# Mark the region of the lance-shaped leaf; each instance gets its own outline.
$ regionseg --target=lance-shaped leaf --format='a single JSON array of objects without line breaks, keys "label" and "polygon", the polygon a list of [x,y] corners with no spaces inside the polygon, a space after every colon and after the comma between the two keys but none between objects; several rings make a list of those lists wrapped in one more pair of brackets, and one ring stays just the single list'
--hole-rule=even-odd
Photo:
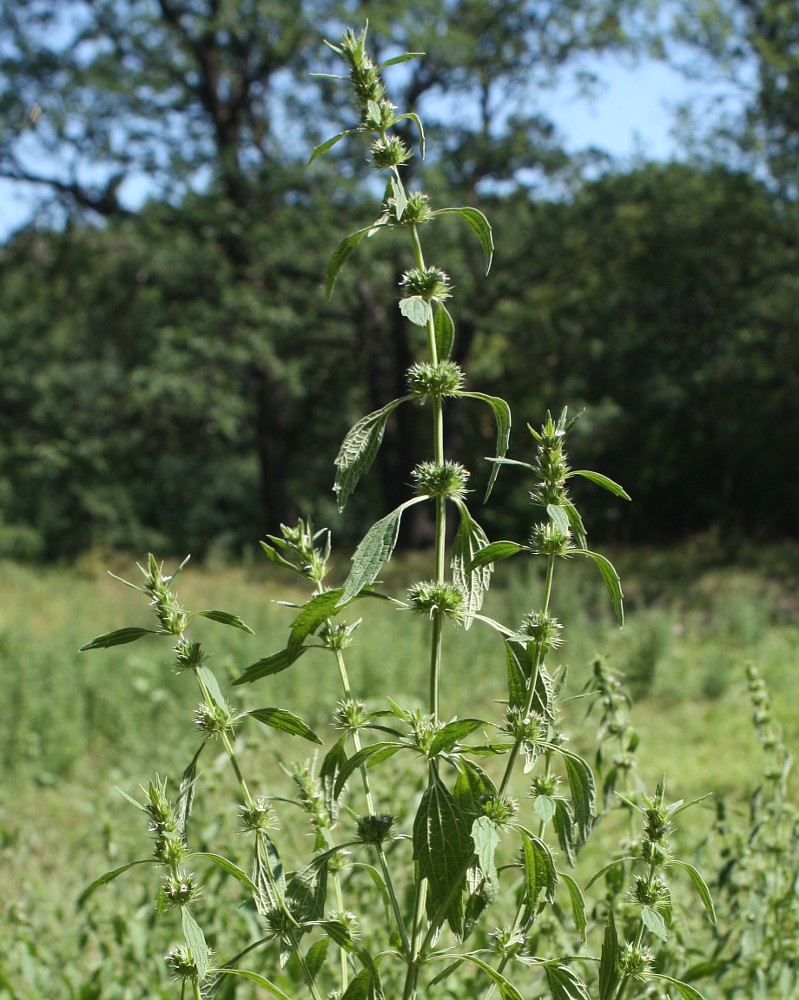
[{"label": "lance-shaped leaf", "polygon": [[202,683],[208,695],[217,706],[224,708],[226,704],[226,701],[216,678],[212,670],[203,664],[196,668],[196,673],[198,678]]},{"label": "lance-shaped leaf", "polygon": [[375,995],[373,975],[371,969],[365,968],[360,971],[351,981],[346,991],[342,996],[342,1000],[374,1000]]},{"label": "lance-shaped leaf", "polygon": [[187,945],[191,952],[199,980],[205,981],[208,962],[208,947],[202,930],[199,926],[188,908],[184,906],[181,910],[181,919],[183,934]]},{"label": "lance-shaped leaf", "polygon": [[493,238],[491,226],[483,213],[473,207],[452,207],[439,210],[431,214],[435,216],[446,214],[455,214],[464,219],[477,235],[484,253],[486,266],[486,274],[490,269],[493,256]]},{"label": "lance-shaped leaf", "polygon": [[321,920],[324,914],[327,892],[328,862],[330,858],[330,852],[325,852],[319,860],[315,858],[300,870],[292,875],[287,886],[287,893],[292,900],[296,900],[305,920]]},{"label": "lance-shaped leaf", "polygon": [[487,725],[480,719],[461,719],[449,723],[438,731],[431,742],[428,754],[431,758],[442,752],[446,753],[452,750],[459,741],[469,735],[477,729]]},{"label": "lance-shaped leaf", "polygon": [[[459,392],[459,397],[472,398],[484,401],[490,406],[494,414],[497,429],[496,458],[503,458],[507,452],[511,427],[511,414],[510,407],[502,398],[476,392]],[[488,500],[492,491],[499,471],[500,462],[494,461],[491,473],[484,498],[484,503]]]},{"label": "lance-shaped leaf", "polygon": [[98,888],[109,883],[129,869],[135,866],[143,864],[156,864],[155,859],[142,859],[129,862],[117,868],[107,872],[93,881],[80,895],[78,899],[78,906],[81,906],[90,895]]},{"label": "lance-shaped leaf", "polygon": [[315,981],[319,973],[324,966],[330,941],[329,937],[324,937],[315,942],[308,950],[305,957],[305,961],[312,980]]},{"label": "lance-shaped leaf", "polygon": [[572,550],[573,554],[583,555],[592,559],[601,573],[611,598],[619,625],[622,628],[624,623],[623,596],[620,579],[615,569],[608,559],[600,554],[587,549],[577,547]]},{"label": "lance-shaped leaf", "polygon": [[472,823],[471,835],[480,868],[487,879],[493,883],[497,882],[498,877],[494,857],[500,838],[497,828],[493,821],[487,816],[480,816]]},{"label": "lance-shaped leaf", "polygon": [[239,881],[243,885],[255,896],[258,892],[258,888],[252,880],[241,869],[228,859],[222,856],[209,852],[197,852],[190,855],[190,859],[197,859],[209,861],[216,865]]},{"label": "lance-shaped leaf", "polygon": [[584,983],[576,973],[569,966],[546,963],[544,968],[551,995],[554,1000],[592,1000]]},{"label": "lance-shaped leaf", "polygon": [[572,470],[566,474],[566,479],[576,476],[582,477],[607,490],[616,496],[630,501],[631,497],[627,493],[620,485],[608,477],[602,474],[588,470]]},{"label": "lance-shaped leaf", "polygon": [[474,854],[474,847],[467,823],[458,803],[445,787],[438,776],[434,775],[432,783],[423,795],[413,825],[413,859],[419,863],[419,878],[428,880],[430,888],[430,903],[433,909],[442,905],[451,895],[453,889],[464,880],[466,868]]},{"label": "lance-shaped leaf", "polygon": [[217,973],[220,976],[227,975],[236,976],[252,982],[260,986],[273,996],[278,998],[278,1000],[292,1000],[292,998],[278,987],[262,976],[249,970],[232,968],[220,968]]},{"label": "lance-shaped leaf", "polygon": [[334,463],[337,470],[333,489],[336,494],[339,511],[343,511],[349,497],[355,489],[360,479],[370,469],[382,441],[388,416],[409,397],[405,397],[392,401],[382,408],[363,417],[352,427],[345,437]]},{"label": "lance-shaped leaf", "polygon": [[145,635],[152,634],[159,634],[157,631],[144,628],[132,627],[128,627],[104,634],[97,637],[80,647],[79,651],[86,651],[94,649],[109,648],[118,645],[129,643],[137,640]]},{"label": "lance-shaped leaf", "polygon": [[465,758],[461,758],[457,761],[458,771],[458,776],[454,785],[453,794],[467,820],[477,818],[481,813],[481,802],[486,796],[491,797],[497,795],[497,790],[493,782],[486,772],[475,763]]},{"label": "lance-shaped leaf", "polygon": [[660,912],[652,907],[646,905],[642,907],[641,918],[643,925],[656,937],[665,942],[668,940],[668,936],[665,918]]},{"label": "lance-shaped leaf", "polygon": [[531,552],[530,547],[508,540],[502,540],[491,543],[477,552],[466,567],[466,572],[471,572],[477,568],[486,566],[492,563],[506,559],[521,551]]},{"label": "lance-shaped leaf", "polygon": [[396,545],[402,514],[410,507],[426,499],[423,495],[407,501],[373,525],[361,542],[352,558],[352,567],[346,582],[342,596],[338,603],[340,607],[359,594],[362,589],[375,581],[383,566],[390,558]]},{"label": "lance-shaped leaf", "polygon": [[484,971],[498,988],[501,1000],[523,1000],[522,996],[516,989],[503,975],[481,959],[474,955],[461,955],[462,960],[472,964]]},{"label": "lance-shaped leaf", "polygon": [[434,329],[437,355],[439,362],[450,358],[454,341],[455,329],[454,322],[450,313],[441,301],[437,301],[435,310]]},{"label": "lance-shaped leaf", "polygon": [[201,616],[217,622],[223,624],[240,629],[250,634],[254,634],[252,629],[237,616],[220,610],[204,610],[195,612],[189,617]]},{"label": "lance-shaped leaf", "polygon": [[704,1000],[703,995],[693,987],[686,983],[658,973],[650,973],[649,978],[663,981],[676,989],[682,1000]]},{"label": "lance-shaped leaf", "polygon": [[270,909],[284,906],[285,888],[286,883],[282,860],[274,843],[264,830],[260,830],[257,835],[254,870],[252,880],[258,888],[258,893],[255,899],[256,907],[261,915],[267,915]]},{"label": "lance-shaped leaf", "polygon": [[482,528],[471,516],[465,504],[461,500],[456,500],[460,516],[460,523],[452,547],[452,569],[453,581],[465,596],[464,628],[468,629],[471,625],[475,614],[480,611],[486,593],[489,589],[493,565],[489,564],[468,570],[477,554],[489,545],[488,539]]},{"label": "lance-shaped leaf", "polygon": [[558,877],[566,886],[570,896],[574,926],[584,943],[586,939],[586,913],[585,900],[581,890],[577,882],[568,873],[562,872],[558,872]]},{"label": "lance-shaped leaf", "polygon": [[347,764],[346,743],[349,734],[345,732],[326,754],[320,769],[320,777],[324,794],[325,806],[334,822],[338,813],[338,794],[334,791],[340,771]]},{"label": "lance-shaped leaf", "polygon": [[200,746],[189,764],[184,771],[180,782],[177,806],[177,825],[183,842],[187,844],[187,827],[193,804],[198,760],[206,744],[210,738],[210,733]]},{"label": "lance-shaped leaf", "polygon": [[294,650],[285,649],[258,661],[246,669],[244,673],[233,682],[234,686],[252,682],[266,676],[278,673],[288,668],[306,652],[309,647],[301,647]]},{"label": "lance-shaped leaf", "polygon": [[596,816],[596,789],[594,777],[591,768],[585,760],[573,752],[565,750],[562,746],[550,748],[561,754],[567,772],[575,818],[583,840],[587,839],[590,833],[591,827]]},{"label": "lance-shaped leaf", "polygon": [[569,525],[574,543],[579,549],[586,549],[587,545],[587,533],[581,517],[575,505],[570,500],[564,500],[561,505],[567,516]]},{"label": "lance-shaped leaf", "polygon": [[557,798],[553,824],[557,835],[560,846],[571,866],[576,867],[576,838],[574,817],[567,802],[561,798]]},{"label": "lance-shaped leaf", "polygon": [[365,130],[359,128],[349,129],[337,134],[319,145],[315,147],[306,165],[310,166],[320,155],[322,155],[344,138],[351,135],[357,134]]},{"label": "lance-shaped leaf", "polygon": [[339,602],[343,594],[343,589],[334,589],[315,596],[305,604],[298,615],[291,623],[289,641],[287,647],[288,653],[297,653],[302,646],[306,638],[314,633],[323,623],[336,614],[339,609]]},{"label": "lance-shaped leaf", "polygon": [[326,298],[331,298],[334,285],[340,271],[347,260],[366,236],[371,234],[377,229],[381,228],[383,223],[379,221],[352,233],[342,240],[333,253],[328,266],[326,280]]},{"label": "lance-shaped leaf", "polygon": [[322,745],[323,741],[297,716],[286,710],[270,707],[249,711],[246,715],[254,718],[272,728],[294,735],[300,736],[314,743]]},{"label": "lance-shaped leaf", "polygon": [[714,904],[708,887],[699,871],[693,865],[675,858],[670,860],[669,864],[678,866],[688,873],[693,883],[711,922],[716,925],[716,916]]},{"label": "lance-shaped leaf", "polygon": [[338,798],[346,782],[352,773],[362,765],[372,766],[389,758],[402,749],[408,749],[404,744],[381,742],[363,748],[341,763],[334,783],[334,796]]},{"label": "lance-shaped leaf", "polygon": [[[420,119],[417,114],[411,112],[407,112],[397,117],[394,124],[404,119],[413,121],[419,132],[419,148],[420,156],[423,160],[425,156],[425,147],[426,143],[424,130]],[[402,57],[398,57],[390,62],[383,65],[389,65],[407,58],[414,58],[421,53],[409,53]]]},{"label": "lance-shaped leaf", "polygon": [[616,995],[616,991],[620,981],[619,960],[620,950],[612,908],[608,914],[600,960],[599,971],[599,1000],[611,1000]]},{"label": "lance-shaped leaf", "polygon": [[531,914],[535,914],[539,897],[542,891],[547,902],[553,902],[558,876],[551,850],[544,842],[522,828],[522,854],[524,866],[524,903]]},{"label": "lance-shaped leaf", "polygon": [[564,508],[560,505],[548,504],[546,509],[547,514],[555,529],[564,534],[568,534],[570,527],[570,523],[568,514]]}]

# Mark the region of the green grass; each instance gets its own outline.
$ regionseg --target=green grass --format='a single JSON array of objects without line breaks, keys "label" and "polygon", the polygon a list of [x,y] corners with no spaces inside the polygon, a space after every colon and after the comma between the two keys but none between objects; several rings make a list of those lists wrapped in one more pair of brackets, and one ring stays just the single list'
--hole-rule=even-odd
[{"label": "green grass", "polygon": [[[104,870],[150,853],[145,821],[114,788],[133,794],[156,770],[176,781],[199,743],[191,719],[196,697],[193,685],[170,669],[168,641],[146,640],[109,650],[78,653],[78,648],[95,635],[125,625],[150,625],[145,600],[87,562],[73,569],[0,566],[0,656],[5,693],[0,703],[0,747],[5,793],[0,810],[0,934],[12,942],[0,962],[0,997],[141,997],[168,942],[168,929],[153,927],[152,871],[133,872],[104,890],[77,916],[74,903],[81,889]],[[669,776],[669,797],[691,798],[712,790],[741,805],[759,780],[761,763],[743,676],[744,662],[755,662],[769,686],[790,747],[799,737],[799,707],[793,694],[798,647],[797,550],[747,551],[726,562],[711,548],[667,552],[620,551],[613,556],[624,582],[628,616],[624,631],[617,630],[599,578],[580,560],[558,567],[555,613],[564,621],[567,641],[557,658],[568,670],[567,728],[576,747],[591,753],[595,721],[584,722],[585,704],[578,696],[595,653],[605,654],[612,669],[624,672],[635,695],[633,720],[641,735],[640,774],[650,789],[664,770]],[[189,565],[177,590],[189,609],[219,608],[238,614],[256,631],[254,637],[203,619],[196,625],[219,676],[236,676],[250,663],[283,647],[293,612],[274,600],[304,600],[303,591],[289,591],[268,564],[210,571]],[[427,660],[424,630],[406,613],[373,602],[347,659],[354,691],[372,706],[383,707],[385,691],[425,705]],[[233,694],[248,708],[270,705],[289,708],[322,730],[340,693],[333,658],[308,654],[289,670]],[[505,691],[504,660],[500,638],[476,622],[462,673],[444,676],[443,715],[469,714],[472,697],[501,700]],[[514,625],[538,600],[541,582],[534,565],[519,563],[500,566],[485,613]],[[260,729],[242,736],[248,765],[263,777],[259,793],[288,794],[289,788],[276,756],[305,758],[307,745]],[[428,575],[421,558],[393,561],[384,572],[388,589],[397,594],[417,576]],[[136,583],[137,569],[117,562],[113,570]],[[220,781],[211,755],[206,762],[207,781]],[[215,829],[200,827],[197,836],[212,843]],[[705,828],[713,810],[706,808],[697,826]],[[454,630],[450,638],[455,649],[465,638]],[[240,924],[219,931],[237,934]]]}]

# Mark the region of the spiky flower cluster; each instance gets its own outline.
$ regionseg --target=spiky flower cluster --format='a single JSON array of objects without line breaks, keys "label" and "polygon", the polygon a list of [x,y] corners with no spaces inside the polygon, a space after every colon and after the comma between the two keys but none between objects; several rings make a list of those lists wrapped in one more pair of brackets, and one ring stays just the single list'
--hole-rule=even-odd
[{"label": "spiky flower cluster", "polygon": [[195,709],[194,720],[199,729],[210,736],[218,736],[225,732],[233,732],[236,720],[236,713],[230,704],[226,702],[221,706],[214,702],[210,704],[203,702]]},{"label": "spiky flower cluster", "polygon": [[179,672],[185,670],[195,669],[202,665],[206,659],[206,655],[199,642],[191,642],[181,637],[178,641],[174,649],[176,662],[176,667]]},{"label": "spiky flower cluster", "polygon": [[442,270],[433,266],[428,266],[424,268],[414,268],[404,273],[400,283],[404,294],[408,296],[419,296],[429,302],[435,300],[440,301],[449,298],[451,294],[451,284],[449,276]]},{"label": "spiky flower cluster", "polygon": [[371,148],[373,166],[379,170],[388,168],[397,167],[407,162],[413,154],[404,141],[398,136],[391,135],[385,138],[379,138],[374,141]]},{"label": "spiky flower cluster", "polygon": [[621,949],[618,959],[620,972],[623,976],[639,982],[645,982],[648,974],[654,962],[654,954],[648,947],[630,942],[625,942]]},{"label": "spiky flower cluster", "polygon": [[[150,604],[153,608],[158,619],[162,631],[167,634],[180,635],[186,627],[188,620],[188,614],[179,604],[176,596],[170,588],[169,584],[177,573],[172,576],[163,576],[163,564],[159,565],[152,554],[149,553],[147,567],[138,566],[145,578],[144,591],[150,598]],[[185,565],[185,560],[179,570]]]},{"label": "spiky flower cluster", "polygon": [[369,720],[369,715],[363,702],[350,699],[338,701],[334,716],[333,723],[335,727],[350,732],[356,732],[365,726]]},{"label": "spiky flower cluster", "polygon": [[324,529],[314,532],[311,520],[298,519],[296,528],[281,524],[281,537],[267,535],[268,541],[260,544],[270,560],[298,574],[313,584],[317,584],[322,581],[326,573],[331,550],[331,541],[329,529]]},{"label": "spiky flower cluster", "polygon": [[380,70],[376,67],[366,51],[366,29],[362,30],[358,36],[349,28],[341,40],[341,46],[329,46],[344,58],[349,68],[349,76],[360,113],[361,125],[371,131],[383,131],[394,123],[394,106],[385,97],[386,91],[381,79]]},{"label": "spiky flower cluster", "polygon": [[664,801],[665,793],[665,781],[661,778],[654,797],[644,796],[643,825],[641,844],[641,856],[644,861],[653,866],[662,866],[668,859],[670,855],[670,848],[667,835],[671,830],[670,817],[676,806],[666,806]]},{"label": "spiky flower cluster", "polygon": [[460,463],[449,461],[440,462],[427,461],[419,464],[412,472],[417,494],[432,497],[441,497],[451,499],[463,499],[466,493],[466,483],[470,474]]},{"label": "spiky flower cluster", "polygon": [[291,776],[299,793],[299,801],[302,808],[309,817],[311,826],[324,838],[323,831],[327,831],[332,827],[334,818],[329,813],[325,803],[325,798],[321,782],[308,765],[295,764]]},{"label": "spiky flower cluster", "polygon": [[427,362],[413,364],[408,371],[408,383],[411,394],[423,400],[427,398],[439,398],[458,394],[463,389],[464,379],[464,374],[461,368],[454,362],[445,360],[434,364]]},{"label": "spiky flower cluster", "polygon": [[145,808],[150,820],[149,830],[154,836],[155,845],[154,854],[158,861],[174,868],[185,860],[188,854],[178,822],[175,805],[166,795],[166,781],[157,776],[149,783]]},{"label": "spiky flower cluster", "polygon": [[412,586],[408,592],[408,599],[413,610],[430,618],[437,616],[449,618],[459,624],[463,621],[465,610],[465,602],[463,592],[455,585],[450,583],[430,581],[423,581]]},{"label": "spiky flower cluster", "polygon": [[549,413],[539,432],[530,427],[530,431],[537,443],[536,454],[533,464],[534,471],[538,482],[530,495],[534,503],[544,507],[549,505],[562,506],[567,499],[566,480],[569,468],[563,442],[567,431],[566,410],[556,422]]},{"label": "spiky flower cluster", "polygon": [[529,541],[530,548],[537,554],[550,556],[567,556],[574,548],[571,538],[570,532],[560,530],[551,520],[534,525]]},{"label": "spiky flower cluster", "polygon": [[541,652],[542,657],[546,656],[551,650],[559,648],[563,644],[562,629],[562,623],[556,618],[543,611],[537,611],[525,615],[519,631],[522,635],[530,637]]},{"label": "spiky flower cluster", "polygon": [[272,830],[278,826],[277,817],[271,804],[267,799],[259,797],[241,806],[239,812],[242,832],[256,832]]},{"label": "spiky flower cluster", "polygon": [[354,643],[353,634],[360,625],[360,619],[350,625],[345,622],[336,622],[328,621],[319,629],[319,637],[325,648],[334,652],[343,650]]},{"label": "spiky flower cluster", "polygon": [[507,827],[512,821],[518,811],[518,802],[513,798],[496,794],[487,794],[480,797],[479,804],[482,814],[488,818],[499,828]]},{"label": "spiky flower cluster", "polygon": [[158,904],[159,911],[175,907],[184,907],[197,899],[201,891],[191,874],[178,877],[170,873],[164,876],[163,881],[159,895]]},{"label": "spiky flower cluster", "polygon": [[358,817],[357,825],[358,838],[362,843],[379,846],[385,842],[391,835],[391,830],[396,818],[395,816],[388,814],[373,814]]},{"label": "spiky flower cluster", "polygon": [[523,740],[531,744],[536,744],[546,739],[548,727],[544,719],[540,714],[533,712],[526,714],[521,706],[509,706],[506,712],[506,719],[505,730],[517,740]]},{"label": "spiky flower cluster", "polygon": [[[196,959],[190,947],[185,944],[174,946],[166,953],[165,960],[169,967],[173,979],[179,981],[198,982],[200,977]],[[212,953],[208,948],[209,959]]]}]

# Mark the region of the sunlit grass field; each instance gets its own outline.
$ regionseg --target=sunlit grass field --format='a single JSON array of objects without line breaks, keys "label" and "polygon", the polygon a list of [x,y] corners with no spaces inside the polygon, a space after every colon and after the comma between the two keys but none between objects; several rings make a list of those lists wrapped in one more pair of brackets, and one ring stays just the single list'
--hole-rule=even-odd
[{"label": "sunlit grass field", "polygon": [[[97,634],[128,625],[151,626],[145,598],[106,574],[105,566],[134,583],[139,575],[133,560],[93,557],[70,569],[0,565],[0,664],[3,680],[0,721],[3,792],[0,802],[0,937],[11,943],[0,960],[0,997],[134,997],[143,995],[137,974],[114,971],[158,963],[161,931],[153,928],[151,874],[119,879],[79,914],[75,902],[82,888],[104,871],[151,852],[145,820],[116,789],[132,795],[157,772],[176,782],[199,742],[191,717],[198,697],[190,678],[172,672],[169,641],[154,637],[114,649],[79,653],[78,648]],[[610,552],[623,580],[627,613],[625,629],[618,631],[601,581],[582,560],[559,565],[554,611],[564,623],[565,644],[548,667],[567,666],[566,726],[575,747],[590,756],[596,724],[580,694],[595,654],[604,655],[611,669],[623,675],[634,699],[633,722],[640,733],[639,772],[650,788],[665,771],[671,798],[693,798],[710,792],[743,805],[763,772],[744,680],[744,664],[754,662],[768,684],[790,748],[799,742],[799,705],[795,696],[799,648],[799,551],[794,547],[742,550],[729,557],[707,542],[673,550]],[[276,600],[301,602],[309,596],[256,556],[249,566],[187,567],[176,590],[189,610],[215,608],[236,613],[254,629],[254,636],[201,619],[195,626],[219,676],[233,678],[251,663],[283,647],[294,612]],[[366,618],[347,660],[354,692],[371,707],[384,707],[386,693],[423,708],[427,697],[426,622],[375,601],[361,611]],[[502,700],[506,689],[504,655],[498,635],[478,622],[467,639],[454,629],[448,636],[442,699],[444,716],[467,715],[473,698]],[[340,692],[332,658],[307,656],[290,669],[232,694],[243,707],[287,707],[323,732]],[[513,626],[539,601],[541,580],[533,562],[499,566],[485,612]],[[262,729],[249,759],[263,780],[262,794],[290,794],[279,760],[310,757],[309,745]],[[383,575],[388,591],[400,597],[414,579],[430,575],[425,556],[412,556],[390,562]],[[713,809],[702,805],[693,829],[699,840]],[[199,834],[212,842],[210,827]]]}]

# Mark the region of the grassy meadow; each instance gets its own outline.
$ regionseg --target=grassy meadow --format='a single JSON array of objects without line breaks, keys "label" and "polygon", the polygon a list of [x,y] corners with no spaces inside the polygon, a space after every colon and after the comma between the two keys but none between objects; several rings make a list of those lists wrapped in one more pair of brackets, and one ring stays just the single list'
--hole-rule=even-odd
[{"label": "grassy meadow", "polygon": [[[104,871],[150,854],[146,817],[124,799],[158,772],[176,783],[199,742],[191,716],[197,700],[194,685],[169,667],[170,643],[149,638],[114,649],[77,653],[92,636],[127,625],[151,626],[145,599],[106,574],[104,566],[137,583],[134,561],[91,557],[70,568],[39,568],[9,563],[0,566],[0,657],[5,695],[0,700],[0,755],[4,773],[0,813],[0,939],[0,998],[120,998],[174,996],[160,969],[170,930],[155,922],[151,869],[130,872],[77,908],[80,890]],[[567,665],[567,725],[574,745],[591,759],[596,726],[581,695],[594,655],[602,654],[633,695],[632,721],[640,733],[639,774],[650,790],[665,771],[670,798],[692,798],[711,792],[743,816],[749,795],[762,779],[763,762],[751,719],[743,665],[753,661],[768,684],[789,748],[799,743],[799,705],[795,696],[799,645],[799,550],[789,547],[723,552],[709,542],[667,550],[611,552],[624,586],[627,623],[617,630],[600,578],[580,561],[559,565],[554,612],[564,623],[565,644],[548,666]],[[283,647],[293,611],[274,602],[306,599],[256,556],[251,564],[233,568],[187,567],[176,590],[188,609],[218,608],[241,616],[255,631],[253,636],[201,619],[195,626],[219,676],[240,674],[247,665]],[[424,626],[407,614],[371,601],[347,662],[353,689],[371,707],[382,707],[386,690],[425,705],[427,658]],[[289,708],[323,734],[340,690],[330,657],[306,657],[292,668],[249,687],[234,689],[233,700],[249,709],[267,705]],[[472,695],[501,699],[505,690],[503,649],[495,633],[475,622],[468,658],[459,661],[460,633],[451,632],[448,654],[458,669],[444,672],[443,716],[468,715]],[[264,730],[242,733],[250,769],[261,775],[263,795],[291,794],[279,760],[311,757],[310,745]],[[541,582],[532,562],[500,565],[484,613],[513,625],[537,602]],[[391,562],[383,576],[393,594],[428,571],[420,556]],[[684,818],[677,836],[698,844],[716,814],[713,797]],[[210,845],[226,818],[199,818],[196,836]],[[240,934],[246,913],[218,933]],[[203,764],[213,785],[218,765],[210,754]],[[234,996],[255,996],[242,984]]]}]

